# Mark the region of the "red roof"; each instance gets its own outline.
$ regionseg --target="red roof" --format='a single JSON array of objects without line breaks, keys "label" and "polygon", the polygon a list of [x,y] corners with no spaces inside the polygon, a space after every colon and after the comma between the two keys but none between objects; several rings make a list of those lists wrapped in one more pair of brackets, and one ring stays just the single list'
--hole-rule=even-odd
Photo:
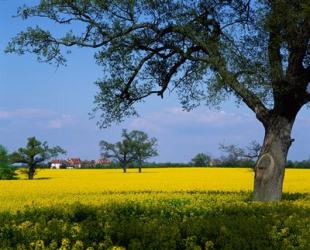
[{"label": "red roof", "polygon": [[80,164],[81,162],[80,158],[72,158],[67,161],[71,164]]},{"label": "red roof", "polygon": [[104,164],[111,163],[111,160],[104,158],[105,159],[100,159],[95,162],[99,164]]},{"label": "red roof", "polygon": [[61,164],[63,162],[61,160],[55,159],[57,160],[52,160],[51,163],[54,164]]}]

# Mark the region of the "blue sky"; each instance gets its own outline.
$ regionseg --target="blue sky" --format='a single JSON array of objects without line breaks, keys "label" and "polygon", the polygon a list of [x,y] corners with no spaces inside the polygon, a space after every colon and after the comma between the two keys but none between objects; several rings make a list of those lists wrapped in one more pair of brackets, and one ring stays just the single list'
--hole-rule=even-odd
[{"label": "blue sky", "polygon": [[[113,142],[119,140],[122,128],[143,130],[159,141],[159,156],[151,160],[157,161],[188,162],[197,152],[206,152],[217,158],[221,153],[218,149],[219,143],[234,143],[244,147],[252,140],[263,141],[263,128],[249,109],[244,106],[237,108],[232,100],[223,104],[221,110],[212,109],[201,107],[191,112],[183,112],[175,96],[172,95],[163,100],[153,96],[137,107],[141,117],[127,120],[120,125],[113,125],[110,129],[101,130],[97,127],[95,120],[90,120],[88,114],[93,107],[93,98],[97,90],[94,82],[103,75],[101,68],[94,63],[92,50],[73,50],[68,59],[68,66],[57,68],[51,65],[38,63],[33,55],[7,55],[3,52],[8,41],[17,33],[30,25],[51,25],[39,19],[23,21],[18,18],[12,18],[18,6],[38,2],[36,1],[14,0],[0,0],[0,136],[0,143],[12,151],[25,144],[27,137],[35,136],[42,140],[48,141],[51,146],[56,145],[63,146],[68,152],[67,157],[79,157],[83,159],[98,159],[100,153],[98,144],[101,139]],[[309,148],[310,135],[309,131],[310,125],[309,110],[304,108],[300,113],[296,121],[292,137],[296,139],[289,153],[289,158],[295,160],[308,159],[310,155]]]}]

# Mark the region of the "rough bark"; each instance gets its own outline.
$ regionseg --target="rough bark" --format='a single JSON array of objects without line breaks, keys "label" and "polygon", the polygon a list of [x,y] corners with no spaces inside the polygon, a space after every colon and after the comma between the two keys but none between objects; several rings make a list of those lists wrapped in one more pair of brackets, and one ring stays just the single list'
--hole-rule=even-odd
[{"label": "rough bark", "polygon": [[33,167],[29,167],[28,174],[28,178],[29,180],[33,180],[34,176],[35,170]]},{"label": "rough bark", "polygon": [[271,118],[267,126],[265,126],[265,137],[261,152],[255,167],[254,192],[254,200],[259,201],[277,201],[281,200],[284,176],[285,172],[285,166],[289,149],[292,142],[291,135],[292,128],[294,121],[288,119],[283,117],[278,116]]}]

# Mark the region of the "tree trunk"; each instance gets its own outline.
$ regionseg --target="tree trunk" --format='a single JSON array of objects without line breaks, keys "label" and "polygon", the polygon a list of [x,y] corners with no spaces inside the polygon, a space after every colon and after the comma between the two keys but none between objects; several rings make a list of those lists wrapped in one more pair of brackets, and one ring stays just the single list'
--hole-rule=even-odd
[{"label": "tree trunk", "polygon": [[127,171],[126,167],[123,167],[123,173],[126,173]]},{"label": "tree trunk", "polygon": [[29,167],[28,174],[28,180],[33,180],[34,176],[35,170],[33,167]]},{"label": "tree trunk", "polygon": [[291,144],[293,140],[291,138],[291,132],[294,121],[291,121],[285,118],[277,116],[271,118],[267,126],[265,126],[265,136],[263,145],[258,159],[255,166],[254,195],[254,200],[259,201],[278,201],[281,199],[282,193],[283,182],[288,151]]},{"label": "tree trunk", "polygon": [[142,168],[140,164],[139,166],[139,173],[143,172],[142,171]]}]

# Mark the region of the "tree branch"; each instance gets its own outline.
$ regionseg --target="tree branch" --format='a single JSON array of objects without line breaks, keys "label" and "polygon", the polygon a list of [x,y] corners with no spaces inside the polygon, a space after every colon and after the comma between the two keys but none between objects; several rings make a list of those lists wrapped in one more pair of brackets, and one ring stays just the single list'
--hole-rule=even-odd
[{"label": "tree branch", "polygon": [[129,92],[128,92],[133,81],[134,81],[136,77],[139,73],[145,63],[146,62],[150,59],[156,54],[165,48],[157,48],[159,49],[154,49],[152,53],[150,53],[141,60],[135,69],[133,73],[130,78],[126,84],[124,89],[121,94],[121,97],[126,98],[130,97],[129,96]]},{"label": "tree branch", "polygon": [[269,35],[268,49],[268,53],[270,69],[270,73],[271,81],[274,83],[280,82],[283,78],[284,77],[283,73],[282,62],[280,51],[280,40],[278,36],[278,32],[271,31]]},{"label": "tree branch", "polygon": [[218,68],[218,72],[228,86],[235,92],[237,96],[239,96],[248,107],[255,113],[257,118],[264,124],[266,124],[269,111],[258,97],[251,91],[238,81],[236,77],[226,69],[222,68]]},{"label": "tree branch", "polygon": [[[263,124],[267,124],[267,118],[269,111],[265,106],[261,100],[251,91],[238,81],[237,77],[238,73],[236,74],[231,73],[227,68],[225,60],[221,56],[217,49],[213,48],[213,57],[218,59],[211,62],[209,59],[206,59],[206,62],[211,64],[213,68],[220,76],[227,85],[234,91],[236,95],[240,97],[247,106],[255,113],[257,117]],[[202,48],[206,54],[210,54],[209,48],[202,42],[196,39],[198,43]]]}]

